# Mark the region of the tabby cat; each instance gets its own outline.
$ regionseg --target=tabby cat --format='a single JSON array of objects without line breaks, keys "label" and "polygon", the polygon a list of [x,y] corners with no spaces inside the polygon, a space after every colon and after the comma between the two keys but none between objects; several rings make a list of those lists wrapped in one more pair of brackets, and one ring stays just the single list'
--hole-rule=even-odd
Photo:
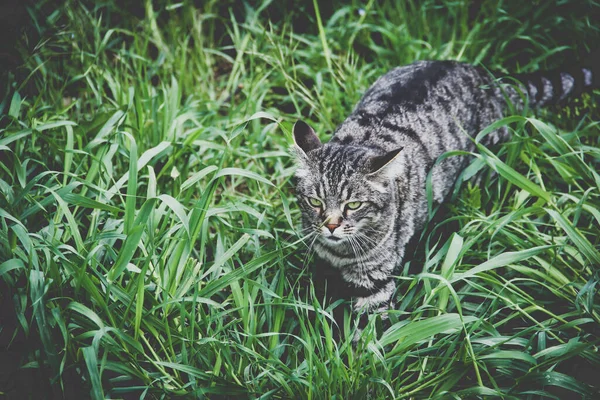
[{"label": "tabby cat", "polygon": [[[568,97],[599,86],[597,67],[515,76],[520,85],[500,84],[485,70],[465,63],[446,61],[420,61],[407,66],[396,68],[381,77],[369,88],[348,118],[335,130],[333,138],[323,145],[312,128],[301,120],[294,125],[293,132],[298,162],[296,176],[296,191],[302,212],[303,228],[313,234],[311,245],[318,268],[329,270],[330,285],[341,284],[343,296],[352,298],[354,310],[367,312],[392,308],[395,283],[393,276],[403,261],[409,241],[423,229],[427,219],[426,179],[430,171],[434,203],[443,202],[469,160],[465,157],[450,157],[436,163],[439,156],[451,150],[474,151],[473,136],[503,116],[509,102],[522,108],[526,98],[530,105],[536,107],[558,102]],[[483,145],[495,144],[508,139],[508,131],[504,127],[487,135],[482,141]]]}]

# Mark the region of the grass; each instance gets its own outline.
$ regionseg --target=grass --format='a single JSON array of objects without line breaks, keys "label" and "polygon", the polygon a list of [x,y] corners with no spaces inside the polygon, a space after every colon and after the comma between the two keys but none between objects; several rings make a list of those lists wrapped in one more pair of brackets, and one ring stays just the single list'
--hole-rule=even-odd
[{"label": "grass", "polygon": [[[367,87],[387,69],[419,59],[456,59],[514,72],[554,67],[587,51],[600,37],[596,22],[600,7],[593,2],[482,2],[478,8],[462,1],[310,3],[207,1],[195,7],[193,3],[107,2],[37,2],[27,8],[32,22],[18,46],[23,65],[4,75],[8,83],[0,104],[0,291],[2,315],[0,330],[3,362],[12,365],[0,371],[0,391],[10,398],[340,398],[594,398],[598,396],[600,321],[598,294],[600,255],[600,143],[597,95],[587,95],[573,106],[509,115],[497,124],[511,127],[512,141],[491,149],[480,146],[444,211],[438,210],[405,270],[415,266],[418,273],[398,276],[398,308],[390,314],[393,325],[382,333],[380,317],[373,315],[358,346],[352,346],[354,324],[344,303],[327,303],[315,295],[297,227],[300,220],[290,181],[295,167],[290,152],[290,128],[297,118],[309,119],[324,139],[342,121]],[[333,312],[343,314],[335,326]]]}]

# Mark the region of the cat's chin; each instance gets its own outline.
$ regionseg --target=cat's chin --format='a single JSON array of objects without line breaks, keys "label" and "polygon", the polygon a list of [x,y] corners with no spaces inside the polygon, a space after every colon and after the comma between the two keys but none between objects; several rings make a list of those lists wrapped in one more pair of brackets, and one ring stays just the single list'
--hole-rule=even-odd
[{"label": "cat's chin", "polygon": [[321,243],[325,245],[334,246],[341,244],[346,241],[344,237],[342,237],[330,235],[331,236],[321,236]]}]

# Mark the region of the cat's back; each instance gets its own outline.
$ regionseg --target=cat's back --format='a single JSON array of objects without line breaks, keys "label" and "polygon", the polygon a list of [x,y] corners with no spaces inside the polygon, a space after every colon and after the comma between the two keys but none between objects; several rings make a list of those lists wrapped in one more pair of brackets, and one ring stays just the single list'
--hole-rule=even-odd
[{"label": "cat's back", "polygon": [[461,132],[475,133],[501,115],[500,105],[490,95],[491,79],[485,71],[469,64],[453,61],[419,61],[409,65],[395,68],[383,75],[368,89],[351,114],[338,128],[334,134],[333,143],[360,145],[376,148],[387,151],[402,146],[409,145],[427,148],[427,157],[433,159],[448,150],[465,149],[470,145],[470,139]]},{"label": "cat's back", "polygon": [[386,114],[396,112],[427,112],[433,104],[450,105],[450,103],[463,102],[480,93],[491,82],[483,70],[470,64],[453,61],[419,61],[406,66],[397,67],[380,77],[366,92],[357,105],[353,114],[360,113]]}]

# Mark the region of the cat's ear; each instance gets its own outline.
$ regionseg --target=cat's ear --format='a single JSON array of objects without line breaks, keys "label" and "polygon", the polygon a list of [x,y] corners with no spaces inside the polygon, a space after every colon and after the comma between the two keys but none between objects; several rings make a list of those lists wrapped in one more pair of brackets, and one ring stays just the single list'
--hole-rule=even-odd
[{"label": "cat's ear", "polygon": [[379,176],[385,174],[389,174],[393,175],[393,169],[394,161],[396,160],[403,149],[403,147],[401,147],[388,152],[382,156],[378,156],[372,157],[369,161],[367,165],[367,170],[369,171],[366,176]]},{"label": "cat's ear", "polygon": [[294,141],[297,147],[305,154],[306,154],[312,150],[319,148],[323,145],[312,128],[307,124],[301,120],[298,120],[294,125],[293,129],[293,133]]}]

